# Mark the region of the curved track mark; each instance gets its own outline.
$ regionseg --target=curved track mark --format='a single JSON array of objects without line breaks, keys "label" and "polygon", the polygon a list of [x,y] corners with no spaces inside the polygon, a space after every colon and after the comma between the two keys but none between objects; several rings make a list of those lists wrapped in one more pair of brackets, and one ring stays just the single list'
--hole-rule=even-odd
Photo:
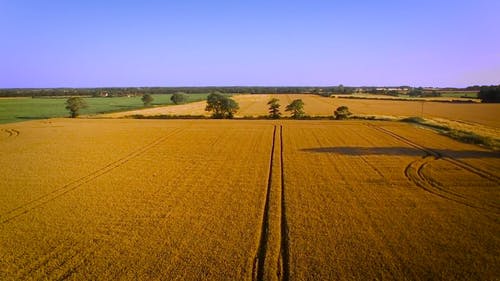
[{"label": "curved track mark", "polygon": [[[495,176],[489,175],[489,173],[458,160],[448,156],[444,156],[440,153],[424,147],[409,140],[395,133],[383,128],[370,124],[366,124],[367,126],[389,135],[412,147],[416,148],[424,152],[425,156],[412,162],[406,167],[404,172],[406,177],[413,182],[419,187],[428,192],[439,197],[473,208],[498,213],[499,211],[499,207],[483,202],[475,202],[476,200],[469,197],[463,194],[446,189],[440,184],[423,173],[424,169],[433,161],[438,160],[443,160],[452,163],[458,167],[468,171],[488,180],[498,183]],[[491,208],[486,208],[477,205],[485,205]]]},{"label": "curved track mark", "polygon": [[19,131],[15,129],[1,129],[1,131],[6,133],[7,135],[8,133],[8,137],[16,137],[20,135],[20,131]]},{"label": "curved track mark", "polygon": [[12,132],[14,136],[19,136],[20,135],[20,131],[13,129],[11,129],[11,133]]},{"label": "curved track mark", "polygon": [[437,158],[441,158],[445,161],[449,162],[460,168],[464,169],[481,177],[491,181],[497,184],[500,184],[500,177],[499,177],[488,172],[473,166],[469,164],[454,158],[446,155],[446,156],[441,155],[439,152],[426,148],[414,142],[387,129],[370,124],[366,124],[367,126],[389,135],[405,143],[426,153],[434,156]]},{"label": "curved track mark", "polygon": [[[493,212],[498,213],[500,212],[500,207],[489,202],[484,201],[477,198],[472,197],[468,196],[462,194],[448,189],[438,182],[425,174],[423,171],[431,162],[426,162],[417,171],[420,178],[427,182],[429,186],[436,189],[438,193],[439,192],[447,193],[448,199],[468,206]],[[452,197],[457,197],[454,199],[450,198]]]},{"label": "curved track mark", "polygon": [[[424,167],[428,164],[435,159],[431,158],[429,161],[430,156],[428,155],[423,158],[418,159],[410,163],[405,169],[405,174],[408,179],[419,187],[425,191],[430,193],[441,198],[452,201],[459,204],[476,209],[479,209],[492,212],[497,212],[497,211],[478,206],[462,195],[456,195],[453,193],[448,192],[428,181],[422,173]],[[458,197],[460,198],[453,198]]]}]

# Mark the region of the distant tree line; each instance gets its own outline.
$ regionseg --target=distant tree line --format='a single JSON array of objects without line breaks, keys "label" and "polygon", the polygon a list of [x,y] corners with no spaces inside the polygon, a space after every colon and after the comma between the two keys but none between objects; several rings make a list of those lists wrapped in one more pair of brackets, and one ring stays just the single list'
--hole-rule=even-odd
[{"label": "distant tree line", "polygon": [[[340,95],[348,95],[358,91],[366,93],[390,95],[397,95],[398,91],[384,90],[372,86],[356,87],[352,87],[341,85],[335,86],[318,87],[308,86],[295,87],[289,86],[277,87],[261,86],[263,87],[251,86],[208,87],[117,87],[95,88],[22,88],[0,89],[0,97],[23,97],[76,96],[109,97],[138,96],[160,94],[169,94],[182,93],[187,94],[208,93],[231,94],[298,94],[315,94],[323,96]],[[408,89],[416,95],[431,95],[436,93],[425,91],[421,87],[415,88],[407,86],[399,86],[399,88],[404,88]],[[479,90],[486,86],[472,86],[464,89],[458,88],[438,88],[442,91]]]},{"label": "distant tree line", "polygon": [[411,97],[441,97],[442,95],[441,93],[435,90],[430,90],[432,91],[427,90],[427,91],[422,88],[423,87],[420,87],[416,88],[410,88],[409,92],[408,90],[408,95]]},{"label": "distant tree line", "polygon": [[208,93],[231,94],[285,94],[285,93],[330,95],[333,94],[348,94],[353,92],[354,88],[340,85],[329,87],[249,87],[238,86],[230,87],[124,87],[102,88],[44,88],[40,89],[22,88],[0,89],[0,97],[38,97],[61,96],[81,96],[104,97],[143,96],[146,94],[168,94],[183,93],[187,94]]},{"label": "distant tree line", "polygon": [[[291,103],[287,105],[285,111],[291,112],[291,118],[297,119],[310,118],[305,114],[304,107],[305,103],[300,99],[294,99]],[[267,102],[269,115],[268,113],[267,118],[272,119],[277,119],[281,118],[279,99],[275,98],[272,98]],[[333,115],[334,119],[341,120],[349,119],[352,114],[347,106],[340,106],[334,111]]]}]

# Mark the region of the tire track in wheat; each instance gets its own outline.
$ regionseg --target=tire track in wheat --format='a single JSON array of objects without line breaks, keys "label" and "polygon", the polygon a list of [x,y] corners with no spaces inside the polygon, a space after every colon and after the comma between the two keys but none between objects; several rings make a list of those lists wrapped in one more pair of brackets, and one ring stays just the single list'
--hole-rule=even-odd
[{"label": "tire track in wheat", "polygon": [[20,131],[19,131],[15,129],[1,129],[1,131],[6,133],[8,138],[12,137],[16,137],[20,135]]},{"label": "tire track in wheat", "polygon": [[264,280],[264,270],[267,248],[268,250],[268,238],[270,229],[269,228],[270,221],[269,220],[270,204],[270,200],[272,185],[272,180],[274,160],[275,147],[276,135],[276,124],[273,129],[273,133],[271,151],[269,163],[269,169],[265,201],[262,218],[262,222],[261,226],[259,244],[258,248],[257,253],[254,259],[254,263],[252,271],[253,280]]},{"label": "tire track in wheat", "polygon": [[[352,183],[353,182],[352,178],[348,178],[346,174],[339,169],[340,166],[345,164],[345,162],[341,164],[337,159],[328,155],[327,159],[333,169],[335,169],[335,173],[340,181],[345,184],[343,188],[347,189],[349,195],[357,202],[356,206],[361,210],[360,215],[364,218],[359,221],[369,222],[369,226],[377,235],[373,237],[374,239],[381,249],[386,249],[391,258],[400,266],[407,276],[416,276],[412,268],[405,265],[404,259],[399,251],[393,246],[393,242],[388,238],[385,232],[376,219],[373,218],[372,213],[363,202],[362,197],[363,197]],[[389,273],[393,276],[395,280],[401,279],[397,271],[393,268],[388,268]],[[319,136],[313,135],[319,147],[323,146]]]},{"label": "tire track in wheat", "polygon": [[449,162],[454,165],[458,167],[468,171],[493,182],[500,185],[500,177],[497,176],[481,169],[447,155],[445,156],[441,155],[440,153],[424,147],[402,136],[384,128],[370,124],[367,124],[368,126],[393,137],[411,146],[427,153],[436,157],[437,158],[441,158],[445,161]]},{"label": "tire track in wheat", "polygon": [[16,218],[30,211],[46,204],[72,191],[85,184],[102,176],[123,165],[132,159],[137,157],[161,143],[173,135],[179,133],[183,129],[177,128],[168,134],[158,138],[152,142],[136,150],[117,160],[110,163],[105,166],[90,173],[65,185],[37,198],[8,211],[0,216],[0,224],[3,224]]},{"label": "tire track in wheat", "polygon": [[289,281],[289,251],[288,232],[284,192],[283,146],[282,125],[275,125],[273,129],[273,133],[268,180],[267,186],[265,203],[263,211],[259,243],[255,257],[252,272],[252,280],[280,280]]},{"label": "tire track in wheat", "polygon": [[[88,243],[83,239],[76,239],[77,243],[63,243],[55,247],[50,251],[46,253],[34,262],[26,264],[20,267],[22,270],[18,274],[19,279],[28,279],[29,276],[33,276],[37,270],[44,267],[44,276],[60,276],[55,279],[62,280],[68,278],[77,271],[77,268],[90,261],[90,257],[94,252],[99,250],[98,244],[94,243]],[[168,138],[182,131],[184,129],[177,128],[166,135],[128,154],[124,157],[105,166],[109,168],[108,172],[143,154],[164,141]],[[92,173],[88,175],[95,175],[94,179],[106,173],[98,174]],[[33,207],[35,208],[49,202],[45,202]],[[90,180],[86,180],[79,185],[82,185]],[[115,163],[121,165],[112,165]],[[58,197],[64,194],[56,195]],[[82,260],[82,252],[84,257]],[[75,259],[80,256],[80,259]],[[83,237],[83,234],[79,236]]]},{"label": "tire track in wheat", "polygon": [[[444,156],[440,153],[422,146],[404,137],[389,130],[370,124],[366,124],[367,126],[392,137],[400,141],[425,153],[423,157],[416,160],[408,164],[404,171],[405,176],[417,186],[427,192],[444,199],[452,201],[456,203],[476,209],[484,210],[496,213],[499,213],[499,208],[486,202],[477,202],[478,200],[457,192],[451,191],[445,188],[429,177],[424,174],[424,170],[431,162],[438,160],[444,160],[458,167],[498,184],[497,177],[485,171],[448,156]],[[490,208],[486,208],[478,205],[484,205]]]},{"label": "tire track in wheat", "polygon": [[281,233],[281,241],[280,258],[281,272],[280,276],[282,281],[288,281],[290,278],[290,269],[289,236],[289,232],[286,211],[285,183],[284,176],[285,176],[284,169],[284,157],[283,134],[283,127],[284,126],[280,125],[280,149],[281,183],[281,219],[280,223]]}]

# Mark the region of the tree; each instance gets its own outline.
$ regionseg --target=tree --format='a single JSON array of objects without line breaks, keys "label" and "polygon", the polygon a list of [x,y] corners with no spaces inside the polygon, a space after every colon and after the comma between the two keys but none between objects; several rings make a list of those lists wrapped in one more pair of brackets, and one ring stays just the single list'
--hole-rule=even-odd
[{"label": "tree", "polygon": [[419,88],[411,88],[408,93],[409,96],[412,97],[419,97],[423,95],[423,88],[421,87],[417,87]]},{"label": "tree", "polygon": [[334,112],[335,119],[339,120],[348,119],[351,114],[352,116],[352,114],[349,110],[347,106],[339,106]]},{"label": "tree", "polygon": [[478,98],[481,99],[481,102],[486,103],[499,103],[500,101],[500,85],[496,86],[481,86],[478,94]]},{"label": "tree", "polygon": [[292,113],[292,118],[297,119],[299,119],[303,117],[305,113],[303,110],[304,104],[302,100],[300,99],[295,99],[297,100],[293,100],[290,104],[286,106],[286,110],[284,111],[291,111]]},{"label": "tree", "polygon": [[152,96],[149,94],[144,94],[141,99],[144,104],[144,106],[150,106],[153,100],[154,100]]},{"label": "tree", "polygon": [[79,110],[85,108],[89,107],[88,106],[84,99],[80,97],[71,97],[66,100],[66,106],[65,108],[70,111],[70,117],[73,118],[77,117],[79,114]]},{"label": "tree", "polygon": [[177,92],[172,95],[170,99],[174,104],[181,104],[187,102],[188,96],[185,94],[181,92]]},{"label": "tree", "polygon": [[211,117],[218,119],[229,118],[233,118],[239,107],[238,103],[232,99],[226,96],[219,93],[213,93],[207,96],[207,104],[205,110],[213,112]]},{"label": "tree", "polygon": [[344,93],[345,91],[344,86],[341,84],[339,84],[338,89],[339,93]]},{"label": "tree", "polygon": [[273,119],[279,119],[281,114],[280,109],[279,99],[273,98],[269,100],[267,104],[269,105],[269,117]]},{"label": "tree", "polygon": [[224,111],[225,117],[226,118],[233,118],[235,113],[236,113],[239,108],[239,106],[237,102],[230,98],[227,98],[227,97],[223,100],[222,105],[222,107]]}]

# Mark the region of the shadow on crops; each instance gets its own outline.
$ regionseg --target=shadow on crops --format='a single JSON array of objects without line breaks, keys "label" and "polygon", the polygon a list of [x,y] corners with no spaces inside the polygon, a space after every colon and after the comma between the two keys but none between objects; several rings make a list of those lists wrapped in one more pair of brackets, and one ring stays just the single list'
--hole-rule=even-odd
[{"label": "shadow on crops", "polygon": [[18,116],[14,117],[17,119],[28,120],[33,120],[46,119],[50,117],[36,116]]},{"label": "shadow on crops", "polygon": [[124,105],[112,105],[112,107],[121,108],[138,108],[138,106]]},{"label": "shadow on crops", "polygon": [[[316,148],[312,148],[302,149],[301,151],[316,153],[326,153],[344,155],[352,156],[369,155],[403,156],[421,156],[425,154],[423,151],[415,148],[407,147],[318,147]],[[490,151],[459,150],[441,149],[433,149],[433,151],[445,156],[451,156],[455,158],[500,158],[500,152]]]}]

